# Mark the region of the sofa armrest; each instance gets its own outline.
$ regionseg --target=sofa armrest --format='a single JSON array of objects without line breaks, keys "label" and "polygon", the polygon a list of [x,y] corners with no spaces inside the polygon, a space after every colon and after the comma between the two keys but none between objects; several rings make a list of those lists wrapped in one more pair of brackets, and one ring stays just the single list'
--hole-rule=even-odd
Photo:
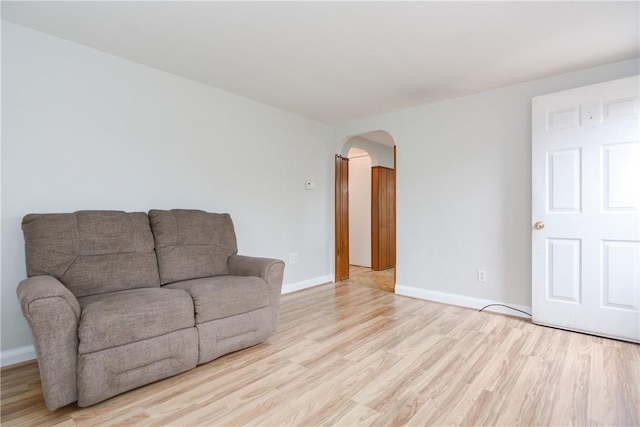
[{"label": "sofa armrest", "polygon": [[252,257],[239,255],[232,255],[228,261],[229,269],[231,275],[240,276],[254,276],[263,278],[269,285],[282,286],[284,267],[284,262],[276,259]]},{"label": "sofa armrest", "polygon": [[43,392],[46,406],[51,410],[64,406],[77,400],[77,387],[76,383],[78,340],[78,324],[81,311],[79,303],[73,294],[60,282],[52,276],[34,276],[22,281],[17,288],[17,293],[23,313],[31,328],[38,360]]},{"label": "sofa armrest", "polygon": [[283,280],[284,269],[285,265],[283,261],[275,259],[253,257],[238,255],[232,255],[228,261],[229,270],[231,275],[240,276],[255,276],[263,278],[270,287],[270,300],[272,308],[272,330],[275,332],[277,328],[277,318]]}]

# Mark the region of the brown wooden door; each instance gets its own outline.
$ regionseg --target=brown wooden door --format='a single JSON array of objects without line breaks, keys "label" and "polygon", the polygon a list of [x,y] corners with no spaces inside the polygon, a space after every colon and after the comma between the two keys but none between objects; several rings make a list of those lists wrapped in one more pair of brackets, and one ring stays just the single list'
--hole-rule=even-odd
[{"label": "brown wooden door", "polygon": [[348,172],[349,160],[336,154],[335,163],[335,283],[349,278],[349,210],[348,187]]},{"label": "brown wooden door", "polygon": [[372,168],[372,196],[371,233],[372,252],[371,261],[373,270],[381,270],[395,267],[396,252],[395,207],[395,170],[379,166],[376,166]]}]

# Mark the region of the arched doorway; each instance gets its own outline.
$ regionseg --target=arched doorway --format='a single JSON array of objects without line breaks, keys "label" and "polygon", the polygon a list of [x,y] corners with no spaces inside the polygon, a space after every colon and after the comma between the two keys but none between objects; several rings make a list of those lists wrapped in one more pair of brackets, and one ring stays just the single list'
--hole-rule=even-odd
[{"label": "arched doorway", "polygon": [[[375,131],[348,137],[344,142],[339,155],[336,155],[335,198],[335,282],[348,280],[355,268],[365,267],[371,271],[386,271],[385,274],[373,274],[366,277],[384,278],[387,283],[372,286],[392,291],[395,283],[396,238],[395,233],[395,174],[396,170],[395,145],[392,136],[384,131]],[[362,204],[369,205],[369,215],[362,214]],[[368,247],[370,256],[362,256],[363,247]],[[361,209],[359,214],[354,214],[353,209]],[[363,181],[369,181],[369,185],[363,185]],[[362,194],[363,190],[369,194]]]}]

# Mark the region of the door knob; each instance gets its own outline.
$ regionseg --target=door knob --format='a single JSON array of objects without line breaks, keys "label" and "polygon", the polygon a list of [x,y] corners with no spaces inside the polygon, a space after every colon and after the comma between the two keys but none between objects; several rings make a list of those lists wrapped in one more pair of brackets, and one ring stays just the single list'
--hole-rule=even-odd
[{"label": "door knob", "polygon": [[540,221],[536,221],[538,222],[535,222],[534,227],[538,230],[539,230],[543,229],[545,225],[544,222]]}]

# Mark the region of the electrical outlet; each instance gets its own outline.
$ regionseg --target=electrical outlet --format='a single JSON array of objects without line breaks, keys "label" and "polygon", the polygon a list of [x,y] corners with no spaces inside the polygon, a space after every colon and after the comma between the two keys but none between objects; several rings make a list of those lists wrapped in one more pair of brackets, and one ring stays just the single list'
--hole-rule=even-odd
[{"label": "electrical outlet", "polygon": [[483,270],[478,270],[477,273],[477,281],[483,283],[485,283],[487,280],[487,272]]},{"label": "electrical outlet", "polygon": [[290,253],[290,264],[294,264],[298,263],[298,253]]}]

